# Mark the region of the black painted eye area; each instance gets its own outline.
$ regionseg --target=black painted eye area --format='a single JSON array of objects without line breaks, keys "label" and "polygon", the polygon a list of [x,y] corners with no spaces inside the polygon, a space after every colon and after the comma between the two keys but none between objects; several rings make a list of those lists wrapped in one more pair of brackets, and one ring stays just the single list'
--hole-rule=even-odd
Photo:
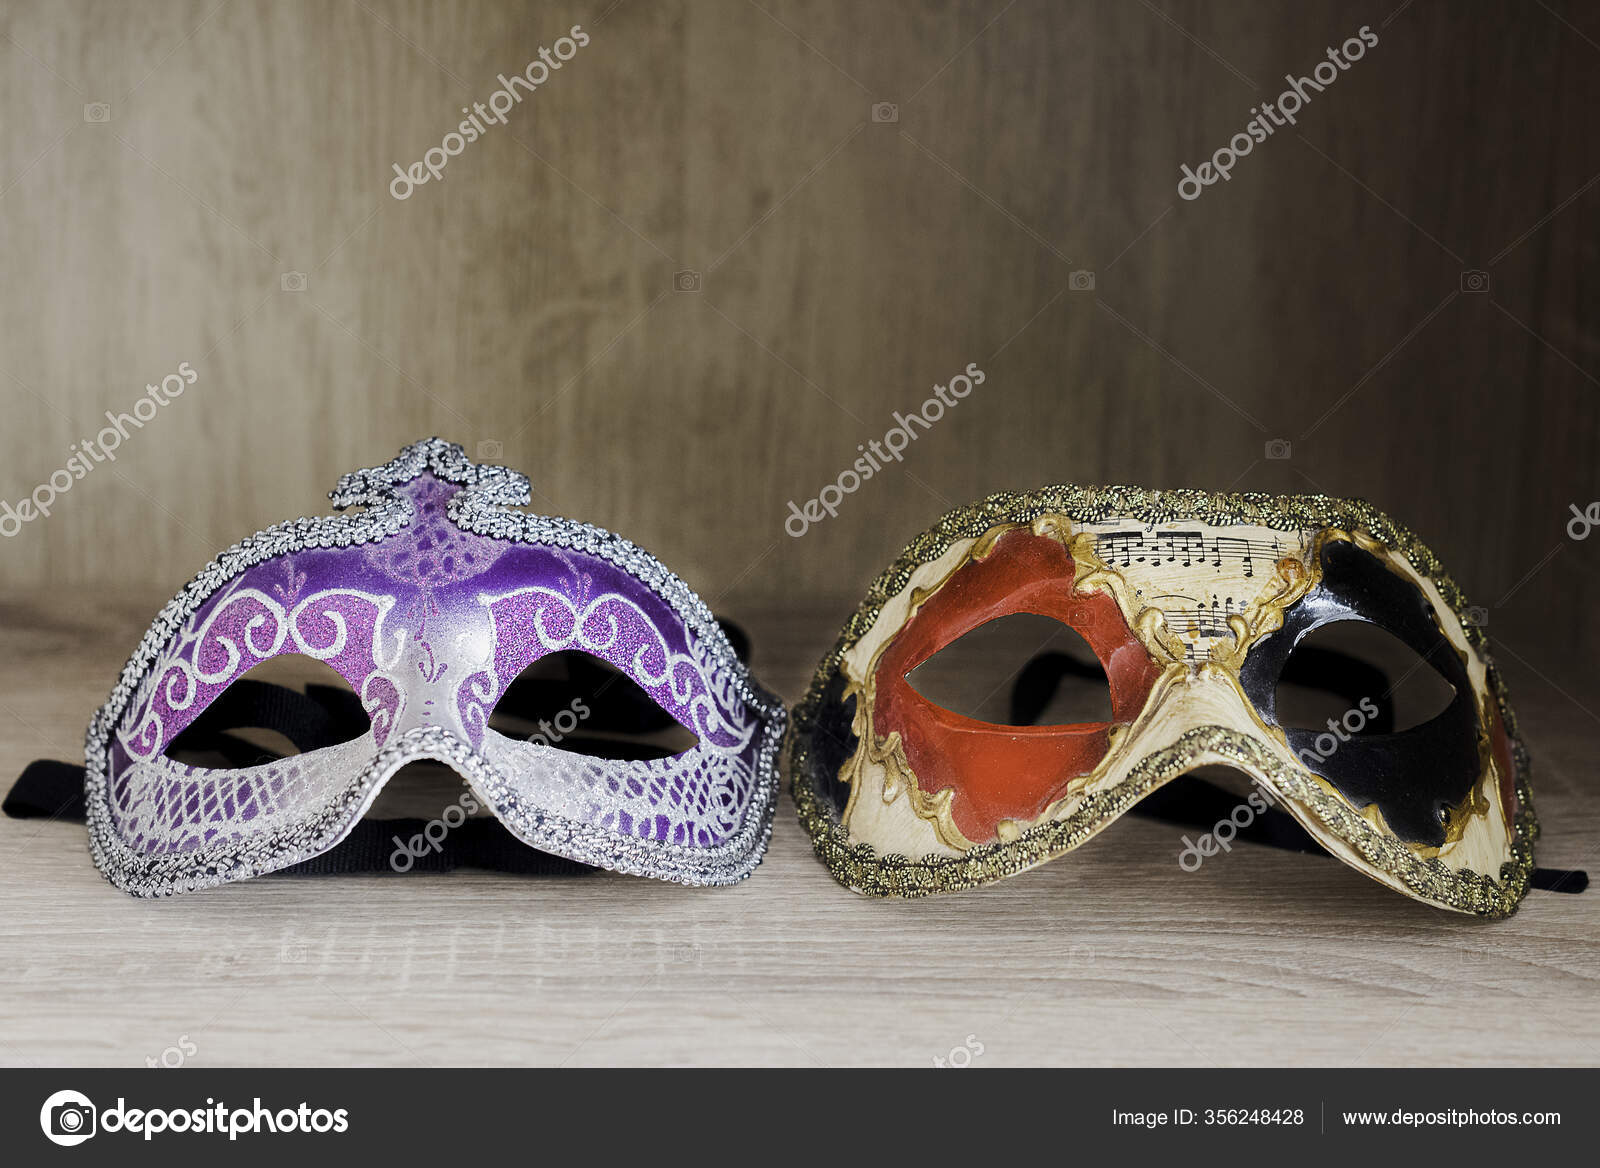
[{"label": "black painted eye area", "polygon": [[847,685],[843,672],[835,668],[819,695],[809,733],[809,775],[795,775],[796,782],[809,780],[814,790],[832,806],[835,815],[841,815],[848,803],[850,787],[839,778],[843,766],[855,753],[859,744],[853,725],[858,696],[845,696]]},{"label": "black painted eye area", "polygon": [[[1328,540],[1321,549],[1322,582],[1285,613],[1284,627],[1256,644],[1240,669],[1241,686],[1264,719],[1283,727],[1290,749],[1307,769],[1328,781],[1357,808],[1376,807],[1391,830],[1404,841],[1430,846],[1443,846],[1452,812],[1464,803],[1480,779],[1478,715],[1470,680],[1460,654],[1444,635],[1423,592],[1373,554],[1346,540]],[[1356,624],[1372,627],[1400,646],[1401,678],[1392,680],[1374,660],[1330,654],[1317,630],[1341,628],[1347,638]],[[1330,724],[1302,726],[1301,710],[1289,705],[1279,711],[1279,693],[1284,683],[1320,685],[1346,704]],[[1431,676],[1451,691],[1430,717],[1409,713],[1395,730],[1396,696],[1403,684],[1412,686],[1407,700],[1415,701],[1418,680]],[[1380,674],[1392,690],[1382,699],[1362,691],[1375,687]]]}]

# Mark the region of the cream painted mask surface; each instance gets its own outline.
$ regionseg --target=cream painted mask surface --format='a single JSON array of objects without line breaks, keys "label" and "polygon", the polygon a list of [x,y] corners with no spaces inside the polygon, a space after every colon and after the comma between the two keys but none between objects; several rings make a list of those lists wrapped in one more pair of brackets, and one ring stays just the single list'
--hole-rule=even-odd
[{"label": "cream painted mask surface", "polygon": [[[1073,849],[1168,783],[1202,766],[1223,765],[1253,782],[1252,805],[1274,804],[1338,859],[1401,893],[1442,908],[1497,918],[1514,911],[1530,884],[1537,826],[1528,791],[1528,760],[1483,636],[1458,588],[1416,536],[1362,502],[1317,496],[1211,495],[1202,492],[1056,486],[1025,494],[1001,494],[951,513],[912,542],[876,583],[821,666],[795,716],[788,757],[798,810],[820,856],[841,883],[870,896],[911,896],[970,887],[1012,876]],[[991,724],[937,705],[915,689],[906,676],[961,637],[993,621],[1021,613],[1055,619],[1080,635],[1102,668],[1110,699],[1110,720],[1051,726]],[[1440,710],[1412,727],[1393,729],[1381,681],[1347,690],[1347,717],[1304,729],[1278,716],[1276,693],[1285,676],[1332,671],[1306,639],[1319,629],[1373,626],[1402,644],[1450,695]]]}]

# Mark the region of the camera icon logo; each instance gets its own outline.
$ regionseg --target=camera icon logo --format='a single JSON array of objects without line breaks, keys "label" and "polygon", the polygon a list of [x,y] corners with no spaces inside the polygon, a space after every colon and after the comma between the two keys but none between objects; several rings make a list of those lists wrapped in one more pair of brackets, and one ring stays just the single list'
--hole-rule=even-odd
[{"label": "camera icon logo", "polygon": [[299,271],[290,271],[282,274],[280,278],[280,287],[282,292],[304,292],[307,287],[307,274]]},{"label": "camera icon logo", "polygon": [[671,959],[674,964],[699,966],[702,962],[702,952],[699,944],[691,942],[677,944],[672,950]]},{"label": "camera icon logo", "polygon": [[697,292],[701,290],[702,277],[700,272],[693,270],[683,270],[675,273],[674,278],[674,290],[681,292]]},{"label": "camera icon logo", "polygon": [[501,441],[492,439],[485,439],[478,442],[476,446],[476,455],[479,461],[499,461],[503,459],[504,455],[503,445]]},{"label": "camera icon logo", "polygon": [[1093,291],[1096,287],[1096,273],[1088,270],[1077,270],[1069,273],[1069,290],[1074,292]]},{"label": "camera icon logo", "polygon": [[97,1108],[87,1097],[77,1091],[63,1090],[51,1094],[41,1107],[40,1120],[42,1132],[51,1142],[60,1146],[75,1146],[95,1136],[97,1128]]},{"label": "camera icon logo", "polygon": [[108,123],[111,119],[111,107],[109,103],[101,102],[94,102],[83,105],[83,118],[86,123]]},{"label": "camera icon logo", "polygon": [[1292,443],[1286,439],[1278,438],[1266,441],[1264,449],[1264,457],[1268,460],[1282,461],[1290,459],[1292,455]]},{"label": "camera icon logo", "polygon": [[1470,606],[1463,612],[1463,624],[1469,627],[1476,627],[1481,628],[1486,627],[1489,622],[1489,613],[1486,608],[1479,606]]},{"label": "camera icon logo", "polygon": [[899,119],[898,104],[886,102],[879,102],[872,105],[870,111],[870,122],[881,124],[888,124],[897,123]]},{"label": "camera icon logo", "polygon": [[1466,270],[1461,273],[1460,280],[1460,292],[1465,293],[1485,293],[1490,291],[1490,275],[1487,271],[1479,270]]}]

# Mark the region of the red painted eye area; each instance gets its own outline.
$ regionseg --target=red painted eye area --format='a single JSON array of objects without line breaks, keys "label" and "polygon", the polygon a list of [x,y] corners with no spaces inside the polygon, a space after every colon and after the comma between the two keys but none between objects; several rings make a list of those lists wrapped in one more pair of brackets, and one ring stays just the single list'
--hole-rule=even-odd
[{"label": "red painted eye area", "polygon": [[[875,676],[874,731],[881,738],[898,731],[910,766],[924,795],[952,790],[951,814],[960,833],[974,843],[995,840],[1001,820],[1031,821],[1066,793],[1072,780],[1090,773],[1107,752],[1111,727],[1132,721],[1142,709],[1161,670],[1129,628],[1115,602],[1107,593],[1073,594],[1074,563],[1061,542],[1020,529],[1001,536],[987,558],[966,563],[900,630],[881,658]],[[1061,726],[1003,726],[966,717],[926,700],[905,680],[911,671],[978,626],[1020,612],[1056,619],[1080,635],[1094,653],[1108,678],[1112,721]]]}]

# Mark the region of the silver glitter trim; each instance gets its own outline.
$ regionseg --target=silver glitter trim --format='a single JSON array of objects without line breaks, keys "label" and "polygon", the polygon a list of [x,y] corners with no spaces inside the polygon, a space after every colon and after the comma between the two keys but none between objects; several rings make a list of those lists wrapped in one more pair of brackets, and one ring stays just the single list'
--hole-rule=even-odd
[{"label": "silver glitter trim", "polygon": [[[330,496],[336,508],[366,507],[357,514],[295,519],[263,530],[235,544],[214,558],[161,610],[129,659],[107,701],[91,719],[85,739],[85,785],[91,855],[111,883],[135,896],[154,897],[206,888],[286,868],[326,851],[348,835],[392,773],[413,760],[432,759],[457,769],[518,837],[539,850],[624,873],[691,885],[730,885],[748,876],[758,866],[770,839],[778,785],[776,756],[784,735],[787,714],[781,702],[752,678],[703,601],[675,574],[634,544],[591,524],[509,510],[532,501],[528,478],[509,467],[474,465],[457,444],[433,438],[413,443],[386,465],[346,473]],[[735,682],[735,692],[761,724],[756,789],[738,833],[717,847],[699,848],[628,836],[556,816],[525,804],[497,768],[443,728],[418,728],[389,744],[318,816],[255,839],[151,857],[134,851],[121,840],[111,822],[108,783],[110,737],[165,647],[203,603],[245,571],[264,561],[311,548],[336,548],[375,542],[401,531],[414,517],[413,505],[398,489],[426,472],[463,488],[449,501],[449,518],[464,530],[507,541],[576,550],[607,561],[637,579],[662,599]]]}]

